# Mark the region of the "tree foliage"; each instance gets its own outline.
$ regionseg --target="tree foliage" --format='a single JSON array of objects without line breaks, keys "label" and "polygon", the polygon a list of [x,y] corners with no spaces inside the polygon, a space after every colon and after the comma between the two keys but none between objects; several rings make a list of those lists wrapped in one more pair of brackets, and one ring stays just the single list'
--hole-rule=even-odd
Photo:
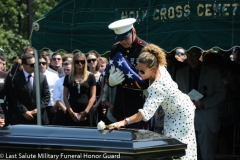
[{"label": "tree foliage", "polygon": [[3,0],[5,1],[1,1],[0,6],[1,10],[0,11],[0,48],[4,49],[4,55],[10,63],[11,65],[11,59],[15,56],[21,54],[21,52],[24,47],[29,45],[29,37],[31,33],[31,26],[33,22],[40,18],[57,4],[58,4],[60,0],[7,0]]}]

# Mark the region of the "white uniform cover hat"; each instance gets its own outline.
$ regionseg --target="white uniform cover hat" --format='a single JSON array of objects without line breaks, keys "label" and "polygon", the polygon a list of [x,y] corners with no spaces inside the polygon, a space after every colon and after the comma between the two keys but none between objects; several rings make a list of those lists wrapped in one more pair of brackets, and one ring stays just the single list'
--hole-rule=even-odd
[{"label": "white uniform cover hat", "polygon": [[132,29],[133,27],[133,23],[137,22],[136,21],[136,19],[132,18],[126,18],[128,19],[124,19],[116,21],[112,23],[108,26],[108,28],[114,30],[115,34],[117,35],[115,39],[118,41],[120,41],[128,38],[131,34]]}]

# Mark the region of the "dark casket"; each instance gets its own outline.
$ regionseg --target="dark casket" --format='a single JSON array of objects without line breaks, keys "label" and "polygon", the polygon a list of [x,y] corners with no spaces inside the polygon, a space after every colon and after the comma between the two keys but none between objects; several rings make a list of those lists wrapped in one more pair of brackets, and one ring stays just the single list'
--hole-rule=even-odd
[{"label": "dark casket", "polygon": [[1,129],[0,130],[0,152],[0,158],[13,159],[13,158],[49,159],[121,159],[125,158],[136,159],[170,159],[173,157],[179,157],[184,156],[187,145],[175,139],[164,136],[147,130],[131,129],[127,129],[115,130],[111,132],[107,130],[101,133],[95,128],[51,126],[27,125],[14,125]]}]

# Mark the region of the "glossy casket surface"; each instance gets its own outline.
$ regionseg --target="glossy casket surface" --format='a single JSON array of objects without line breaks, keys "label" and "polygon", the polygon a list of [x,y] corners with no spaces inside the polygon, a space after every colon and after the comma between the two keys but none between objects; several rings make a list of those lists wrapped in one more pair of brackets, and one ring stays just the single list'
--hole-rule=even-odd
[{"label": "glossy casket surface", "polygon": [[177,157],[185,155],[185,150],[187,145],[182,143],[175,139],[166,137],[164,136],[150,131],[134,129],[129,129],[115,130],[109,133],[109,131],[105,129],[104,133],[100,133],[96,128],[71,127],[53,126],[24,125],[23,125],[16,125],[1,129],[0,130],[0,150],[5,153],[30,153],[37,154],[39,153],[56,154],[64,153],[62,154],[99,154],[118,155],[122,158],[144,159],[145,158],[162,158]]}]

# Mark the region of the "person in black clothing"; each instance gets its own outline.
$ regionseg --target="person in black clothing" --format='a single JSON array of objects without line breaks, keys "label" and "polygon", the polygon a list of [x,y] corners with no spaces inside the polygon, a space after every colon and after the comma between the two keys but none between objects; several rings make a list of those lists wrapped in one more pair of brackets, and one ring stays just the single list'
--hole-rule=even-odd
[{"label": "person in black clothing", "polygon": [[11,97],[11,90],[13,90],[12,83],[13,79],[14,79],[16,74],[23,69],[21,63],[21,58],[20,60],[19,56],[15,56],[17,57],[13,57],[12,62],[13,60],[13,64],[10,71],[7,75],[4,86],[5,90],[6,101],[7,109],[7,114],[5,111],[5,122],[6,126],[10,124],[11,125],[13,124],[13,120],[14,110],[13,102],[10,97]]},{"label": "person in black clothing", "polygon": [[189,64],[187,63],[178,61],[175,57],[175,51],[173,51],[169,53],[166,53],[167,66],[167,70],[169,73],[171,77],[175,82],[176,80],[176,74],[177,70]]},{"label": "person in black clothing", "polygon": [[194,124],[196,136],[197,146],[197,155],[198,159],[209,160],[214,160],[214,135],[220,128],[220,124],[218,115],[219,105],[226,97],[226,93],[219,69],[217,67],[208,65],[201,62],[199,59],[202,53],[201,49],[196,47],[192,47],[191,49],[187,51],[187,58],[189,65],[182,68],[178,69],[176,76],[176,80],[178,87],[183,93],[187,94],[194,89],[195,90],[203,95],[202,99],[192,100],[196,108],[195,113]]},{"label": "person in black clothing", "polygon": [[[107,83],[111,86],[117,86],[115,100],[113,110],[113,115],[116,119],[118,121],[130,116],[138,112],[138,110],[142,108],[144,103],[143,90],[149,86],[148,82],[140,84],[135,81],[131,80],[125,80],[121,82],[113,83],[115,80],[111,79],[111,75],[110,75]],[[134,66],[138,65],[137,59],[144,46],[148,44],[137,36],[135,28],[133,27],[133,23],[137,20],[132,18],[128,18],[111,23],[108,27],[114,31],[116,35],[116,39],[117,43],[114,44],[111,50],[110,59],[112,59],[120,51],[124,57]],[[129,125],[128,128],[145,128],[145,123],[142,121],[137,123]]]},{"label": "person in black clothing", "polygon": [[5,93],[5,89],[4,84],[6,80],[7,74],[6,72],[0,71],[0,127],[3,127],[5,124],[5,116],[3,115],[7,115],[7,109],[4,99]]},{"label": "person in black clothing", "polygon": [[[102,121],[102,110],[100,97],[101,91],[101,86],[98,85],[98,83],[96,83],[96,100],[91,110],[90,111],[89,115],[91,120],[90,126],[97,126],[98,123],[101,119]],[[88,71],[92,73],[95,76],[96,82],[99,80],[101,72],[100,74],[99,69],[99,63],[98,59],[100,56],[97,52],[97,51],[92,50],[90,51],[89,51],[86,57],[87,57],[87,61]]]},{"label": "person in black clothing", "polygon": [[87,71],[87,62],[86,58],[84,54],[80,52],[76,52],[73,58],[72,64],[72,68],[70,74],[65,76],[64,83],[63,82],[64,88],[64,102],[66,106],[67,110],[66,115],[66,125],[69,126],[89,126],[90,124],[90,120],[88,114],[95,101],[96,97],[96,82],[95,78],[93,74]]},{"label": "person in black clothing", "polygon": [[[36,97],[34,76],[35,64],[35,58],[30,54],[24,54],[22,58],[22,60],[23,70],[17,73],[14,78],[12,84],[13,88],[10,93],[11,97],[10,97],[14,107],[15,111],[14,110],[13,124],[37,124],[37,112],[38,112],[36,104]],[[48,117],[47,118],[46,108],[49,102],[50,98],[50,94],[46,76],[40,73],[39,72],[40,91],[41,105],[42,123],[45,125],[49,124]]]},{"label": "person in black clothing", "polygon": [[8,125],[9,123],[8,109],[5,101],[6,90],[6,86],[5,85],[7,76],[7,72],[0,71],[0,105],[2,109],[5,116],[4,115],[5,119],[5,124]]}]

